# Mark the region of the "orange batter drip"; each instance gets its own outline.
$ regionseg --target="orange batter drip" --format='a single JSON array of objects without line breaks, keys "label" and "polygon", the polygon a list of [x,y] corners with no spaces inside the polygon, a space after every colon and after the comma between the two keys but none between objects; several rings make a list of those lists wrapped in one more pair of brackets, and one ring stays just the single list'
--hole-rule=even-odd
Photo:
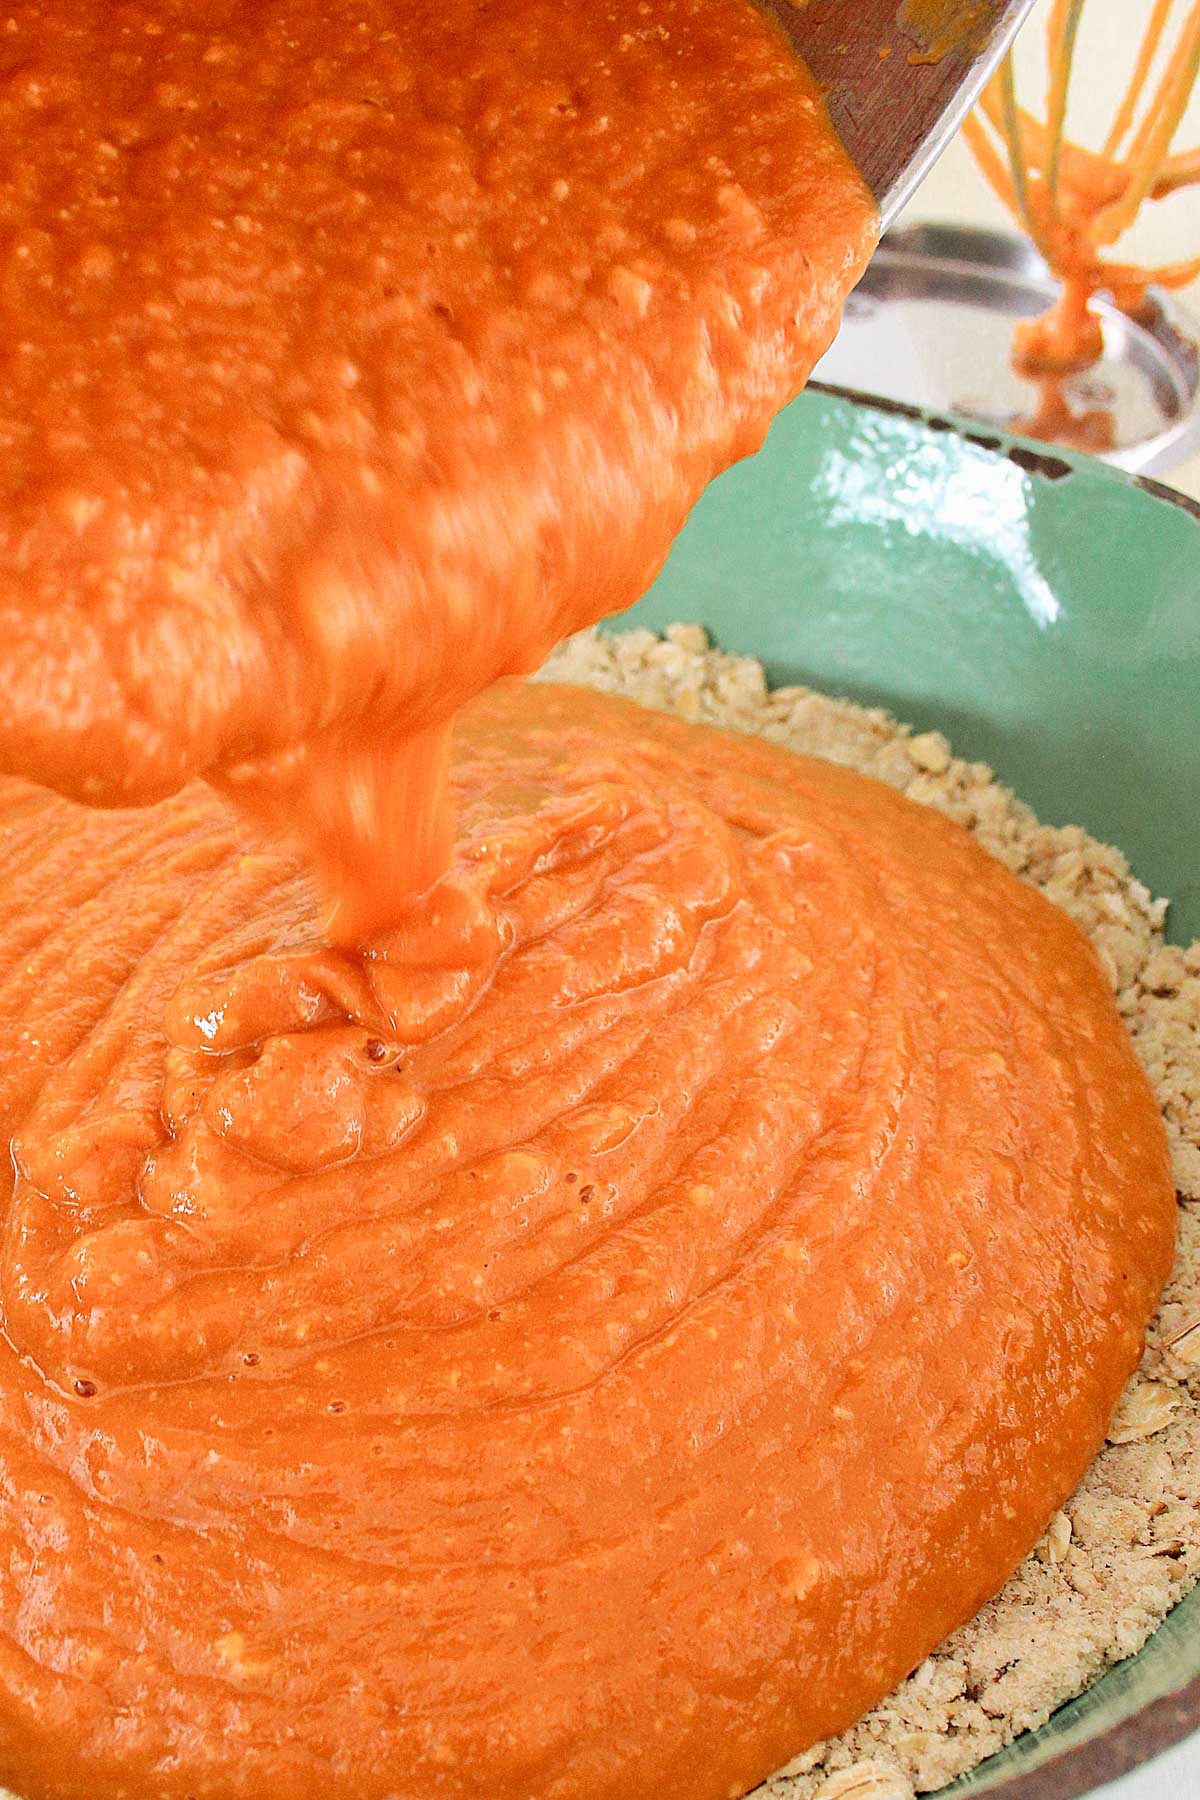
[{"label": "orange batter drip", "polygon": [[362,957],[321,948],[308,886],[282,853],[245,853],[239,821],[199,786],[142,813],[88,813],[15,782],[0,787],[4,910],[0,1106],[19,1172],[0,1272],[8,1338],[0,1351],[0,1777],[29,1800],[156,1796],[437,1800],[724,1800],[861,1713],[1000,1585],[1097,1450],[1170,1261],[1174,1203],[1159,1115],[1090,951],[1070,921],[938,815],[848,771],[570,689],[508,687],[463,714],[452,758],[463,832],[449,876]]},{"label": "orange batter drip", "polygon": [[1115,420],[1111,408],[1100,406],[1077,411],[1072,403],[1064,375],[1056,372],[1042,373],[1030,371],[1038,396],[1036,410],[1026,418],[1014,420],[1010,428],[1023,435],[1045,442],[1058,444],[1094,455],[1101,455],[1112,450],[1116,442]]},{"label": "orange batter drip", "polygon": [[[865,1708],[1001,1583],[1095,1451],[1170,1259],[1172,1200],[1162,1128],[1099,971],[1075,929],[944,821],[853,775],[567,691],[504,689],[453,712],[494,677],[531,667],[560,634],[635,597],[709,477],[754,445],[825,345],[876,229],[871,204],[785,44],[744,0],[504,0],[446,8],[417,0],[62,0],[16,6],[0,42],[4,230],[0,763],[73,797],[0,781],[0,1130],[16,1169],[0,1254],[0,1781],[28,1800],[668,1800],[724,1800]],[[347,950],[329,948],[301,860],[247,833],[246,811],[298,837]]]},{"label": "orange batter drip", "polygon": [[[1058,302],[1043,317],[1016,326],[1013,357],[1019,372],[1035,376],[1065,375],[1095,363],[1103,353],[1102,325],[1088,304],[1097,293],[1108,292],[1119,308],[1135,316],[1144,306],[1148,287],[1182,288],[1200,275],[1200,258],[1154,269],[1112,260],[1105,252],[1132,226],[1143,203],[1200,180],[1200,150],[1170,154],[1200,65],[1200,0],[1190,0],[1172,41],[1169,30],[1174,0],[1157,0],[1134,60],[1127,90],[1102,148],[1088,151],[1065,136],[1069,86],[1084,0],[1056,0],[1048,20],[1047,54],[1049,83],[1045,121],[1039,121],[1017,103],[1011,52],[983,95],[979,114],[967,120],[963,131],[991,186],[1029,235],[1063,289]],[[1059,392],[1056,404],[1043,402],[1036,419],[1020,428],[1032,435],[1053,436],[1056,423],[1080,429]],[[1155,61],[1169,49],[1156,86],[1148,90]],[[1080,448],[1102,447],[1103,425],[1097,418],[1097,443],[1082,440]]]}]

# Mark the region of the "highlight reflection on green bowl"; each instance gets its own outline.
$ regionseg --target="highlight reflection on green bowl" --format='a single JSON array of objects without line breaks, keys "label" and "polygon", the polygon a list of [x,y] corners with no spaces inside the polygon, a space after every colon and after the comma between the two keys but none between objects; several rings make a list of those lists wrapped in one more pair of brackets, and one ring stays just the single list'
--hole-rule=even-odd
[{"label": "highlight reflection on green bowl", "polygon": [[[1155,893],[1173,896],[1167,936],[1182,943],[1200,934],[1200,506],[1093,461],[863,397],[813,387],[778,419],[761,454],[723,476],[698,505],[653,590],[618,622],[660,628],[676,620],[702,621],[723,648],[761,657],[772,683],[801,682],[886,709],[920,729],[941,728],[959,754],[983,760],[1049,823],[1077,823],[1126,852],[1137,874]],[[942,1794],[1013,1800],[1071,1800],[1200,1726],[1200,1593],[1199,1589],[1171,1614],[1138,1656],[1118,1665],[1083,1696]]]}]

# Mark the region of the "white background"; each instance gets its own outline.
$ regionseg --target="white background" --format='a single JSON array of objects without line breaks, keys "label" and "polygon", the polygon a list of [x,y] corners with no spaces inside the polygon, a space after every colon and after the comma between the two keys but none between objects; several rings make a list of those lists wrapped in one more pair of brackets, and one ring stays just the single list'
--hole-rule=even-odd
[{"label": "white background", "polygon": [[1197,1800],[1200,1795],[1200,1747],[1195,1737],[1156,1759],[1150,1764],[1097,1791],[1094,1800]]},{"label": "white background", "polygon": [[[1086,0],[1076,51],[1075,77],[1069,95],[1068,128],[1070,136],[1092,148],[1102,141],[1119,102],[1152,0]],[[930,219],[1012,229],[1012,220],[986,184],[964,142],[954,141],[905,210],[904,223]],[[1192,187],[1162,202],[1148,202],[1133,231],[1119,243],[1119,255],[1156,263],[1179,261],[1200,255],[1200,187]],[[1040,114],[1043,100],[1044,24],[1049,0],[1040,0],[1021,33],[1017,51],[1018,96]],[[1200,453],[1181,466],[1158,477],[1200,500]],[[1199,83],[1175,148],[1182,149],[1200,144],[1200,87]],[[1180,295],[1181,302],[1200,323],[1200,290],[1194,285]],[[1187,12],[1184,0],[1174,0],[1177,17]],[[1200,1800],[1200,1780],[1194,1798]]]}]

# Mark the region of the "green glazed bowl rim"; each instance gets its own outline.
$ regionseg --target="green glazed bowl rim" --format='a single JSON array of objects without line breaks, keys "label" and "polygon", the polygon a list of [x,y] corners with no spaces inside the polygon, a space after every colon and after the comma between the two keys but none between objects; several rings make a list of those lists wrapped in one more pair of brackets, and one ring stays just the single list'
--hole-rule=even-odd
[{"label": "green glazed bowl rim", "polygon": [[[1029,440],[938,411],[887,398],[845,386],[815,380],[808,383],[805,392],[818,392],[868,409],[912,420],[935,432],[952,432],[978,449],[1016,463],[1022,470],[1055,479],[1067,474],[1077,465],[1091,465],[1098,460],[1081,452],[1062,453]],[[1156,499],[1176,506],[1200,522],[1200,501],[1162,482],[1147,476],[1111,468],[1114,478],[1148,493]]]}]

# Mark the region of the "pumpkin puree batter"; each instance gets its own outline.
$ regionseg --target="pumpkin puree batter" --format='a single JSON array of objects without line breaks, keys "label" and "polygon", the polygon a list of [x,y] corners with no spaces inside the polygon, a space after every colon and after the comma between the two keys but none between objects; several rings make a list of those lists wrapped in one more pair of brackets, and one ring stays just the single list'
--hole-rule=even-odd
[{"label": "pumpkin puree batter", "polygon": [[[720,1800],[859,1713],[1003,1580],[1097,1448],[1170,1260],[1172,1202],[1161,1123],[1090,953],[1071,925],[939,818],[848,772],[568,690],[505,685],[453,712],[494,677],[531,667],[562,632],[635,597],[706,480],[753,445],[828,339],[875,222],[802,70],[745,0],[397,5],[380,0],[63,0],[11,7],[0,35],[3,233],[0,564],[0,1124],[16,1171],[0,1259],[0,1780],[30,1800],[468,1800]],[[251,834],[202,776],[301,840],[344,948],[329,948],[301,861]],[[452,856],[447,765],[460,812]]]},{"label": "pumpkin puree batter", "polygon": [[20,149],[0,172],[0,226],[11,238],[0,298],[4,385],[0,583],[0,765],[92,802],[148,802],[203,774],[223,781],[272,824],[297,832],[332,904],[335,936],[356,943],[446,866],[453,825],[440,788],[453,710],[499,675],[535,669],[557,640],[641,594],[698,494],[730,461],[751,451],[825,348],[876,235],[875,209],[789,46],[747,0],[489,0],[50,0],[17,6],[0,38],[0,141]]},{"label": "pumpkin puree batter", "polygon": [[1069,920],[973,845],[961,828],[848,771],[570,688],[508,686],[470,705],[454,740],[462,834],[451,873],[364,957],[321,947],[307,884],[283,853],[246,853],[238,819],[200,786],[144,812],[89,813],[15,782],[3,794],[6,917],[0,1101],[18,1172],[1,1272],[9,1347],[0,1363],[2,1776],[24,1796],[307,1796],[719,1797],[742,1792],[801,1746],[850,1722],[1001,1584],[1097,1450],[1170,1261],[1173,1204],[1159,1116],[1089,948]]}]

